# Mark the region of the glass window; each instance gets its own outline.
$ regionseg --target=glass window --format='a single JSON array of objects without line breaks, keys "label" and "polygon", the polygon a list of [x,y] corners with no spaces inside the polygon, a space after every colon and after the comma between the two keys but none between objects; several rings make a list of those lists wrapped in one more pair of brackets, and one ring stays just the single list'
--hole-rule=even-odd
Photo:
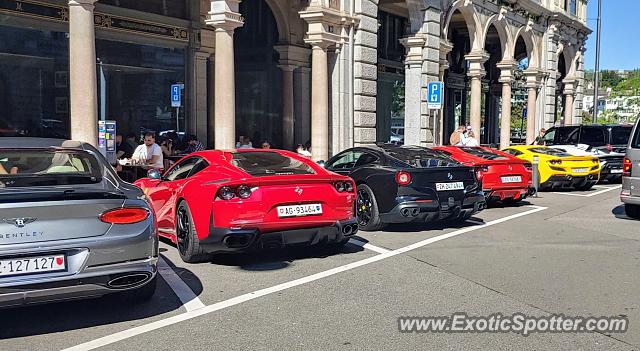
[{"label": "glass window", "polygon": [[466,153],[478,157],[489,160],[503,160],[508,159],[508,158],[502,155],[497,154],[490,151],[489,150],[477,147],[461,147],[460,149]]},{"label": "glass window", "polygon": [[507,149],[503,150],[503,151],[510,154],[514,156],[518,156],[523,154],[523,153],[517,150],[513,149]]},{"label": "glass window", "polygon": [[276,152],[258,152],[239,152],[233,153],[232,165],[253,176],[297,175],[308,174],[315,174],[315,171],[305,162],[282,155]]},{"label": "glass window", "polygon": [[552,129],[548,131],[547,131],[544,136],[543,138],[545,145],[552,145],[554,142],[555,135],[556,133],[556,129]]},{"label": "glass window", "polygon": [[630,145],[631,145],[631,148],[638,149],[640,149],[640,122],[637,122],[636,124],[636,128],[633,140]]},{"label": "glass window", "polygon": [[579,132],[580,128],[576,126],[577,127],[566,127],[558,128],[557,131],[558,136],[556,138],[556,144],[577,144],[578,142]]},{"label": "glass window", "polygon": [[615,145],[627,145],[629,141],[632,130],[631,126],[620,126],[616,127],[612,127],[611,134],[611,139],[610,144]]},{"label": "glass window", "polygon": [[341,170],[354,168],[356,163],[360,157],[364,153],[361,151],[348,151],[339,156],[334,160],[327,163],[327,168],[333,170]]},{"label": "glass window", "polygon": [[605,136],[605,128],[594,128],[584,127],[581,129],[579,143],[588,145],[593,146],[603,146],[607,144]]},{"label": "glass window", "polygon": [[200,160],[200,157],[192,157],[178,163],[168,171],[164,178],[168,181],[172,181],[184,179],[190,176],[190,172],[194,169]]},{"label": "glass window", "polygon": [[378,157],[370,153],[363,153],[358,159],[355,165],[355,167],[360,167],[374,163],[378,161]]},{"label": "glass window", "polygon": [[[105,40],[96,40],[96,47],[98,62],[98,80],[99,116],[109,120],[113,120],[117,122],[118,133],[125,135],[129,133],[140,135],[148,131],[156,132],[161,135],[178,129],[182,131],[186,130],[185,119],[185,109],[181,107],[178,121],[176,118],[177,109],[171,107],[170,94],[170,87],[174,84],[185,84],[185,77],[186,53],[184,49],[142,45]],[[183,89],[183,106],[188,105]]]},{"label": "glass window", "polygon": [[454,160],[446,153],[442,151],[421,147],[411,146],[413,147],[403,147],[383,146],[383,147],[388,155],[412,167],[420,168],[437,167],[451,167],[462,166],[458,162]]},{"label": "glass window", "polygon": [[571,155],[562,150],[551,148],[532,148],[528,150],[534,153],[536,153],[559,157],[567,157],[571,156]]},{"label": "glass window", "polygon": [[178,18],[187,19],[189,14],[188,9],[189,0],[165,0],[161,1],[157,0],[100,0],[99,3],[136,10],[144,12],[153,13],[165,16]]},{"label": "glass window", "polygon": [[69,138],[69,51],[67,34],[63,32],[44,31],[6,26],[0,26],[0,96],[0,106],[2,106],[2,116],[0,120],[0,136],[15,136],[19,135]]},{"label": "glass window", "polygon": [[0,151],[0,188],[11,187],[50,186],[88,184],[99,183],[102,179],[102,168],[96,158],[87,152],[79,151],[28,149],[30,150],[18,150]]}]

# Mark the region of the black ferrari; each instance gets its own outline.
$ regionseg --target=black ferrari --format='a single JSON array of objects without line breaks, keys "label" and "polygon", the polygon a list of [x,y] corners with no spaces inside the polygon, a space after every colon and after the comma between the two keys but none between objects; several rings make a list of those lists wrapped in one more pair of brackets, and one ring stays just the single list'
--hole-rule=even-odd
[{"label": "black ferrari", "polygon": [[355,180],[357,187],[357,218],[361,229],[371,231],[381,229],[385,224],[392,223],[425,222],[441,220],[463,221],[485,208],[486,204],[481,185],[477,180],[474,168],[465,166],[457,162],[441,151],[415,146],[400,146],[389,144],[381,144],[376,146],[351,148],[338,154],[324,164],[327,169],[340,174],[347,175]]}]

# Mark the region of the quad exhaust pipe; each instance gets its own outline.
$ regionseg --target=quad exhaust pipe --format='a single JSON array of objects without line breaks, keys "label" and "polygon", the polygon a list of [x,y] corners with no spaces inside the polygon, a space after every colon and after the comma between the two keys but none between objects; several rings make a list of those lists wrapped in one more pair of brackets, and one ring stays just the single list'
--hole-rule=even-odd
[{"label": "quad exhaust pipe", "polygon": [[346,225],[343,227],[342,228],[342,233],[346,236],[348,236],[354,234],[358,231],[358,225],[356,224],[349,224],[351,225]]},{"label": "quad exhaust pipe", "polygon": [[400,212],[403,217],[412,218],[414,218],[418,216],[420,212],[420,209],[416,207],[406,207],[408,208],[403,208]]}]

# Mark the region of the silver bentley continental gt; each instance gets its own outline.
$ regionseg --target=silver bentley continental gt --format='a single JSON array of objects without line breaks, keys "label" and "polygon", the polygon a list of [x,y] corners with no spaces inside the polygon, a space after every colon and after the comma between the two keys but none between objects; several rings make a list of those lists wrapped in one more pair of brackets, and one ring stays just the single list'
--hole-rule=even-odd
[{"label": "silver bentley continental gt", "polygon": [[128,299],[140,301],[148,299],[155,293],[158,255],[158,237],[153,213],[140,189],[121,180],[103,156],[91,145],[79,142],[53,139],[25,138],[0,138],[0,307],[6,307],[80,298],[97,297],[117,292]]}]

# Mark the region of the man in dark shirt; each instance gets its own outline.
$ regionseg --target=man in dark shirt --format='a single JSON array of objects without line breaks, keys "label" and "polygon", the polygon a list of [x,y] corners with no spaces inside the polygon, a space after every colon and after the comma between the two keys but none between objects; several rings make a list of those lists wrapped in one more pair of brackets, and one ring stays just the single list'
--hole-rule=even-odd
[{"label": "man in dark shirt", "polygon": [[127,158],[128,159],[132,157],[134,151],[129,143],[123,140],[123,136],[121,135],[116,135],[116,158],[119,159]]},{"label": "man in dark shirt", "polygon": [[187,138],[188,147],[184,151],[185,154],[189,154],[194,152],[206,150],[203,144],[197,140],[197,138],[193,135],[189,135]]}]

